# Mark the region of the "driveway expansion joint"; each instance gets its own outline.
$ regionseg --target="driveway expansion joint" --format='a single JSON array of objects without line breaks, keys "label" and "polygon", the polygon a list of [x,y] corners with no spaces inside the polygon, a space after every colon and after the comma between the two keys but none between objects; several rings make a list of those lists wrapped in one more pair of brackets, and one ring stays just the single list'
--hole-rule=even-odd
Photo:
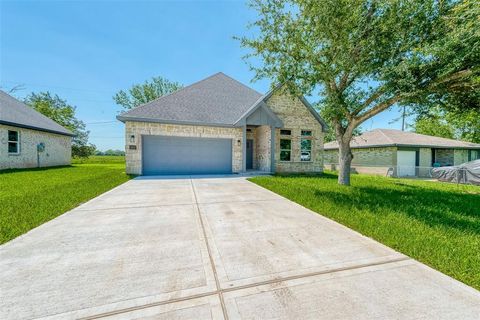
[{"label": "driveway expansion joint", "polygon": [[[346,267],[301,274],[269,280],[257,282],[255,283],[227,288],[221,288],[220,284],[218,284],[217,290],[205,293],[167,300],[147,304],[113,311],[82,318],[79,320],[89,320],[98,319],[110,316],[148,308],[163,305],[195,299],[215,295],[219,295],[222,306],[222,310],[226,310],[223,299],[223,293],[226,293],[271,284],[278,284],[283,282],[305,278],[314,277],[320,275],[332,274],[345,271],[355,270],[394,263],[403,261],[414,260],[406,256],[398,258],[377,262],[362,264]],[[212,261],[212,264],[216,280],[217,280],[216,268],[214,267]],[[226,314],[224,314],[225,319],[228,319]]]},{"label": "driveway expansion joint", "polygon": [[205,228],[200,212],[197,196],[194,184],[191,178],[190,181],[195,201],[195,207],[200,221],[204,239],[206,243],[207,250],[210,262],[214,276],[217,290],[221,305],[223,314],[225,320],[228,320],[228,315],[225,304],[222,291],[221,290],[221,286],[218,277],[214,261],[212,255]]}]

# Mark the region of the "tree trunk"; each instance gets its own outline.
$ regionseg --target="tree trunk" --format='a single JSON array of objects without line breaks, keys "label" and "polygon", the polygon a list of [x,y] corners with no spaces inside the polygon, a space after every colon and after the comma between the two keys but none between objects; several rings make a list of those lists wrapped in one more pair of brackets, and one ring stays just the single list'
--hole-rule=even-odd
[{"label": "tree trunk", "polygon": [[338,183],[341,185],[345,185],[349,186],[350,182],[351,164],[353,157],[350,146],[350,139],[337,139],[339,146],[339,160]]}]

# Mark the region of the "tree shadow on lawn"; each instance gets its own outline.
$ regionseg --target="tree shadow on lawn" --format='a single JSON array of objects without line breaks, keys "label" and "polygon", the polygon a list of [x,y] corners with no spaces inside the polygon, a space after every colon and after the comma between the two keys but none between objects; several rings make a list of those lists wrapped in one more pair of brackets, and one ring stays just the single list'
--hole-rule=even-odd
[{"label": "tree shadow on lawn", "polygon": [[326,191],[318,189],[314,191],[314,196],[320,198],[326,198],[335,203],[337,207],[343,207],[345,210],[352,211],[352,207],[361,208],[373,213],[376,215],[392,212],[407,215],[431,227],[438,226],[446,228],[453,228],[465,232],[469,232],[480,235],[480,196],[472,194],[462,194],[432,189],[427,189],[417,186],[395,183],[397,188],[378,188],[371,186],[351,186],[352,190]]},{"label": "tree shadow on lawn", "polygon": [[0,170],[0,174],[12,173],[19,172],[25,172],[44,171],[52,171],[60,169],[68,168],[72,168],[75,166],[69,165],[63,165],[59,166],[41,167],[30,168],[26,168],[8,169],[4,169]]}]

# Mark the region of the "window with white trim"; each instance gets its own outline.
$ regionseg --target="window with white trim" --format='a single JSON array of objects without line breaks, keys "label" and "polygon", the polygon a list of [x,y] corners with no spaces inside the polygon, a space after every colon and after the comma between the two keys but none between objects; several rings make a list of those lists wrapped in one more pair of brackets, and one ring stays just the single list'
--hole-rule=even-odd
[{"label": "window with white trim", "polygon": [[310,130],[301,130],[301,142],[300,140],[301,148],[301,161],[311,161],[312,143],[312,131]]},{"label": "window with white trim", "polygon": [[289,139],[280,139],[280,161],[290,161],[291,159],[291,140]]},{"label": "window with white trim", "polygon": [[19,133],[18,131],[8,130],[8,153],[11,154],[17,154],[20,152],[19,137]]}]

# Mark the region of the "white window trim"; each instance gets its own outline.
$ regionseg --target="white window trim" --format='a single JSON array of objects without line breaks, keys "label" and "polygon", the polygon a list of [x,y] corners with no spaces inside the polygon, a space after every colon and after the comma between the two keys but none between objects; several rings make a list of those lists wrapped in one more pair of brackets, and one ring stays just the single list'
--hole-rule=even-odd
[{"label": "white window trim", "polygon": [[[16,130],[7,130],[7,147],[8,155],[19,155],[21,150],[20,149],[20,131]],[[8,149],[10,143],[16,143],[17,145],[17,152],[9,152]],[[17,141],[13,141],[9,140],[9,132],[17,132]]]}]

